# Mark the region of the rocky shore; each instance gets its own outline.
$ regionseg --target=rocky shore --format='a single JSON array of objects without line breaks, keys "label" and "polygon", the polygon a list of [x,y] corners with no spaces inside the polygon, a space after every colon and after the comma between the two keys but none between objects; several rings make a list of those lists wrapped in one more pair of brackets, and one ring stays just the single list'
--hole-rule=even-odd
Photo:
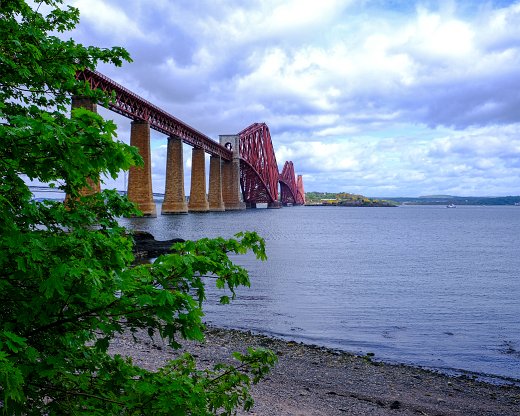
[{"label": "rocky shore", "polygon": [[[362,357],[318,347],[275,339],[242,331],[208,328],[205,343],[186,342],[186,349],[196,356],[200,364],[210,366],[218,362],[229,362],[232,351],[244,351],[248,346],[269,348],[278,354],[279,362],[267,378],[253,388],[252,392],[255,399],[255,405],[251,411],[238,414],[243,415],[289,416],[326,415],[419,415],[427,416],[470,415],[520,416],[520,387],[488,384],[465,377],[452,377],[409,366],[386,364],[375,362],[369,357]],[[141,344],[135,345],[129,336],[122,336],[114,341],[111,348],[113,353],[133,357],[135,363],[145,368],[152,370],[164,364],[166,360],[174,358],[180,353],[171,349],[161,340],[151,340],[145,333],[137,335],[143,340]]]}]

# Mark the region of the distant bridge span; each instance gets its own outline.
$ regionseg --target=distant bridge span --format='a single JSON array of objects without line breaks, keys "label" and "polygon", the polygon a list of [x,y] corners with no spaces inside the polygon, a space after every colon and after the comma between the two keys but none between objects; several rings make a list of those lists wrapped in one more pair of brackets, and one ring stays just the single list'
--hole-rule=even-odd
[{"label": "distant bridge span", "polygon": [[[235,135],[221,135],[219,143],[97,71],[85,70],[77,73],[77,78],[88,83],[92,89],[100,89],[114,96],[108,105],[109,109],[132,120],[130,144],[138,147],[144,162],[144,168],[130,168],[128,183],[128,198],[136,203],[144,214],[150,216],[156,216],[151,180],[150,128],[168,136],[168,147],[165,196],[162,208],[162,214],[185,213],[189,211],[217,211],[243,209],[247,206],[255,207],[257,203],[265,203],[274,208],[283,205],[303,205],[305,201],[301,174],[296,180],[293,162],[286,162],[283,171],[279,173],[275,154],[268,126],[264,123],[255,123]],[[187,204],[184,189],[182,142],[192,146],[192,179],[189,204]],[[96,112],[96,103],[80,97],[73,97],[73,107],[85,107]],[[209,195],[206,194],[206,186],[204,153],[210,154],[210,170]]]}]

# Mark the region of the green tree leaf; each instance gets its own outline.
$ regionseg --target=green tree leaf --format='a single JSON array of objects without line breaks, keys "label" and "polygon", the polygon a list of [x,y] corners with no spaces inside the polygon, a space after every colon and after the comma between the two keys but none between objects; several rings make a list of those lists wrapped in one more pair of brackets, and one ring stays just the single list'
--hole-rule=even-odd
[{"label": "green tree leaf", "polygon": [[[116,177],[120,171],[143,163],[137,150],[117,140],[115,124],[81,107],[69,112],[72,96],[81,96],[106,105],[112,97],[76,79],[77,70],[94,69],[99,62],[118,65],[130,60],[129,53],[120,47],[102,48],[81,45],[61,34],[73,29],[79,21],[79,11],[58,0],[45,0],[36,3],[19,0],[0,1],[0,213],[0,388],[0,413],[8,415],[136,415],[233,414],[238,407],[251,408],[252,402],[248,387],[260,379],[274,365],[275,357],[268,352],[251,350],[248,354],[237,355],[237,366],[222,365],[210,370],[199,370],[193,357],[187,354],[153,373],[137,366],[130,359],[108,354],[110,342],[120,333],[141,330],[163,338],[173,347],[179,347],[184,339],[203,340],[202,306],[205,299],[205,275],[215,276],[216,286],[226,291],[220,302],[225,303],[234,298],[236,286],[250,284],[247,271],[232,262],[227,254],[242,254],[252,250],[259,259],[265,259],[264,241],[254,233],[241,233],[233,239],[206,239],[174,245],[172,254],[161,256],[151,265],[134,264],[132,235],[118,223],[117,218],[139,214],[133,204],[113,190],[82,197],[82,191],[90,179],[105,175]],[[70,197],[66,202],[34,201],[25,179],[34,179],[66,192]]]}]

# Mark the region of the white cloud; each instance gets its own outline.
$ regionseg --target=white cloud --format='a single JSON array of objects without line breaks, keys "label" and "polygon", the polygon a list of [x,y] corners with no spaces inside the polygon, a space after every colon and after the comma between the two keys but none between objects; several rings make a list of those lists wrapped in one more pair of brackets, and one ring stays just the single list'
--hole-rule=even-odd
[{"label": "white cloud", "polygon": [[420,7],[416,20],[413,24],[413,28],[408,28],[404,30],[410,30],[410,38],[412,45],[416,46],[417,50],[425,54],[440,58],[458,61],[463,56],[470,56],[474,51],[474,45],[473,41],[475,36],[473,29],[470,24],[459,19],[450,16],[446,17],[438,13],[433,13],[426,9]]},{"label": "white cloud", "polygon": [[[125,85],[209,136],[237,132],[253,122],[265,122],[269,124],[280,167],[288,157],[294,161],[296,172],[304,174],[307,190],[349,190],[348,186],[365,193],[421,194],[476,190],[480,193],[519,193],[520,173],[519,151],[520,95],[520,2],[499,7],[490,2],[477,5],[471,1],[445,2],[438,9],[425,2],[399,2],[393,9],[378,1],[235,1],[224,3],[161,0],[153,3],[112,1],[107,2],[76,0],[83,17],[78,36],[99,36],[103,45],[123,43],[136,61],[122,70],[106,70]],[[164,174],[158,165],[156,177]]]},{"label": "white cloud", "polygon": [[112,36],[115,36],[115,39],[132,38],[146,38],[147,34],[142,31],[138,24],[138,20],[135,17],[135,13],[130,16],[124,10],[136,12],[134,7],[117,7],[108,2],[101,0],[75,0],[71,4],[80,10],[81,18],[87,20],[90,25],[98,32]]}]

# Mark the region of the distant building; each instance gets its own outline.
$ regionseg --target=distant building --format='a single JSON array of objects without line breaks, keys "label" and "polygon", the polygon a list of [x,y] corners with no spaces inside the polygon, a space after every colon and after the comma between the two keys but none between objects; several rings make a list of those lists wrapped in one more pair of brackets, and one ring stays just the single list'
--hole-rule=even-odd
[{"label": "distant building", "polygon": [[322,205],[336,205],[338,202],[338,200],[336,199],[321,199],[320,201]]}]

